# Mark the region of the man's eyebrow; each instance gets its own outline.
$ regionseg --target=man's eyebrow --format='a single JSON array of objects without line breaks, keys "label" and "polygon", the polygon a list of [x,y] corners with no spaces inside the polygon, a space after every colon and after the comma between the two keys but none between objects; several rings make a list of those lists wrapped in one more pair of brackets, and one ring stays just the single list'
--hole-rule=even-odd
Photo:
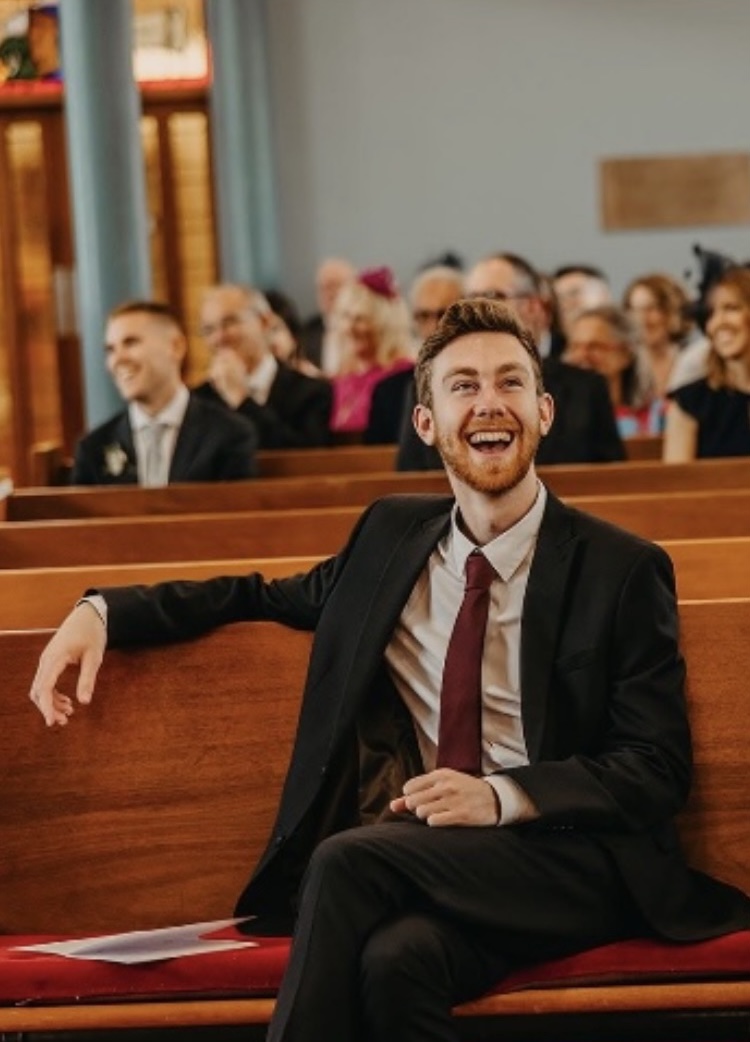
[{"label": "man's eyebrow", "polygon": [[[493,371],[495,375],[504,375],[508,373],[518,373],[529,375],[527,367],[520,362],[507,362],[496,367]],[[479,369],[468,366],[455,366],[447,371],[443,379],[445,381],[461,375],[475,377],[479,376]]]},{"label": "man's eyebrow", "polygon": [[479,371],[475,368],[467,366],[455,366],[448,370],[443,378],[445,381],[460,375],[476,377]]}]

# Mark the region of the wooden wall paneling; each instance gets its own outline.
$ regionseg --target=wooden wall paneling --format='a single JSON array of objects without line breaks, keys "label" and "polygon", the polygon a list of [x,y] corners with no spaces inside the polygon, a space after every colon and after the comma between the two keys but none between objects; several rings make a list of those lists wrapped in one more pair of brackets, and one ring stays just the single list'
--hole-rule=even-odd
[{"label": "wooden wall paneling", "polygon": [[81,348],[77,324],[75,294],[75,264],[65,128],[62,119],[56,114],[49,114],[44,120],[44,163],[47,200],[48,228],[53,275],[55,339],[59,384],[59,406],[63,449],[65,454],[71,455],[84,426],[83,376],[81,361]]},{"label": "wooden wall paneling", "polygon": [[[182,260],[183,311],[189,330],[192,335],[196,328],[202,290],[217,280],[217,263],[215,245],[208,116],[195,108],[191,111],[174,111],[169,118],[169,140],[174,174],[173,189],[177,211],[177,233],[179,254]],[[207,362],[206,349],[200,340],[191,335],[188,381],[194,383],[202,378]]]},{"label": "wooden wall paneling", "polygon": [[[18,357],[17,375],[18,409],[23,411],[24,436],[22,443],[26,455],[35,441],[62,440],[60,377],[55,318],[49,200],[47,185],[58,173],[61,158],[52,154],[47,138],[51,121],[60,118],[53,113],[42,112],[14,122],[9,128],[7,136],[10,162],[11,204],[16,221],[16,251],[19,277],[18,284],[23,336]],[[29,464],[28,458],[20,466],[19,482],[26,480]]]},{"label": "wooden wall paneling", "polygon": [[169,132],[170,112],[162,110],[155,114],[157,130],[157,141],[161,190],[161,205],[163,225],[165,264],[165,278],[167,290],[167,299],[182,317],[184,322],[188,322],[188,317],[185,313],[185,301],[183,271],[183,262],[179,232],[179,218],[175,188],[178,173],[175,167]]},{"label": "wooden wall paneling", "polygon": [[18,379],[24,377],[20,361],[23,333],[19,306],[16,236],[16,223],[12,206],[10,159],[7,145],[8,119],[0,117],[0,211],[3,215],[0,238],[0,388],[0,463],[10,471],[17,482],[20,478],[24,461],[25,429],[23,410],[19,410]]},{"label": "wooden wall paneling", "polygon": [[140,133],[144,157],[148,218],[149,242],[152,276],[152,292],[154,299],[169,301],[164,239],[165,241],[162,176],[159,153],[159,125],[155,115],[143,115],[140,122]]}]

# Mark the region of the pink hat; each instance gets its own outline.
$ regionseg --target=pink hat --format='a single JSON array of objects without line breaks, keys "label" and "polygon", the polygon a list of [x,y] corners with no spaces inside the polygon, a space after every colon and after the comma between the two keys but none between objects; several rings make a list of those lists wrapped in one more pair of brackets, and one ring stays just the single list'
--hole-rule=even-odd
[{"label": "pink hat", "polygon": [[357,281],[375,293],[390,300],[395,299],[398,295],[398,290],[392,268],[385,266],[365,269],[358,274]]}]

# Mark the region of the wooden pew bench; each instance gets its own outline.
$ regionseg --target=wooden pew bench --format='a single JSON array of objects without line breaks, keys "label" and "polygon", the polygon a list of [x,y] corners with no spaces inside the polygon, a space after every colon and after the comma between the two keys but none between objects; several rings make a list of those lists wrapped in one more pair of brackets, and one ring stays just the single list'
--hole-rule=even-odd
[{"label": "wooden pew bench", "polygon": [[[197,561],[158,562],[143,564],[86,565],[52,568],[0,569],[0,629],[18,629],[57,626],[86,588],[139,583],[149,584],[171,579],[203,579],[219,575],[241,575],[260,570],[268,579],[287,576],[311,569],[321,556],[249,559],[245,558]],[[724,539],[668,540],[662,543],[672,558],[675,567],[678,593],[682,599],[714,599],[732,597],[750,597],[750,536]]]},{"label": "wooden pew bench", "polygon": [[[252,571],[261,571],[269,580],[308,571],[322,558],[318,556],[306,557],[236,558],[232,559],[166,562],[124,565],[88,565],[59,568],[0,569],[0,629],[26,629],[56,627],[87,588],[136,584],[149,584],[175,579],[200,580],[221,575],[245,575]],[[750,582],[746,593],[750,596]]]},{"label": "wooden pew bench", "polygon": [[[245,622],[182,645],[107,653],[93,705],[79,710],[63,733],[46,729],[25,695],[47,632],[0,632],[5,681],[0,699],[0,824],[3,840],[0,879],[0,1032],[52,1032],[138,1028],[266,1024],[286,952],[285,942],[267,941],[229,957],[200,956],[137,967],[112,967],[14,951],[16,945],[47,937],[150,928],[226,917],[269,833],[290,751],[310,637],[269,624]],[[663,1018],[666,1038],[726,1038],[727,1017],[735,1018],[738,1039],[750,1031],[750,932],[692,946],[631,941],[515,973],[489,995],[455,1010],[467,1039],[529,1038],[530,1025],[544,1026],[546,1039],[561,1037],[571,1024],[580,1039],[592,1025],[604,1036],[614,1017],[647,1016],[652,1038],[654,1021]],[[746,712],[750,600],[686,602],[680,608],[696,763],[695,787],[679,826],[692,864],[750,890],[750,721]]]},{"label": "wooden pew bench", "polygon": [[[358,506],[332,508],[216,514],[116,517],[48,521],[0,523],[0,568],[56,567],[211,559],[219,555],[226,558],[329,555],[340,549],[363,509]],[[750,488],[707,492],[585,497],[565,497],[567,502],[653,540],[750,536]]]},{"label": "wooden pew bench", "polygon": [[[118,516],[175,513],[198,513],[363,505],[382,495],[404,492],[429,493],[448,491],[448,483],[443,471],[412,473],[324,473],[302,477],[278,477],[241,482],[173,485],[155,490],[136,487],[98,487],[17,489],[5,501],[5,519],[14,521],[95,516]],[[562,497],[750,488],[750,457],[667,465],[654,461],[539,467],[539,473],[551,490]],[[319,451],[345,452],[339,449]]]}]

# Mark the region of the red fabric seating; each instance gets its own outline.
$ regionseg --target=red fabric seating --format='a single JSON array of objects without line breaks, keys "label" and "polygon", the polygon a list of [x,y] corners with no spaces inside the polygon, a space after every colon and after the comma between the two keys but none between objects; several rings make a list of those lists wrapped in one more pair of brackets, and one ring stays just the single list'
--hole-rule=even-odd
[{"label": "red fabric seating", "polygon": [[[8,936],[0,939],[0,1005],[52,1005],[115,1001],[259,997],[274,996],[288,959],[289,938],[255,938],[258,946],[142,964],[126,965],[69,959],[57,955],[17,951],[16,945],[58,941],[66,938]],[[539,988],[606,985],[616,983],[656,983],[701,980],[750,979],[750,930],[698,943],[676,944],[640,939],[610,944],[580,954],[520,969],[506,977],[494,990],[496,994]],[[237,939],[236,928],[227,928],[211,936]]]}]

